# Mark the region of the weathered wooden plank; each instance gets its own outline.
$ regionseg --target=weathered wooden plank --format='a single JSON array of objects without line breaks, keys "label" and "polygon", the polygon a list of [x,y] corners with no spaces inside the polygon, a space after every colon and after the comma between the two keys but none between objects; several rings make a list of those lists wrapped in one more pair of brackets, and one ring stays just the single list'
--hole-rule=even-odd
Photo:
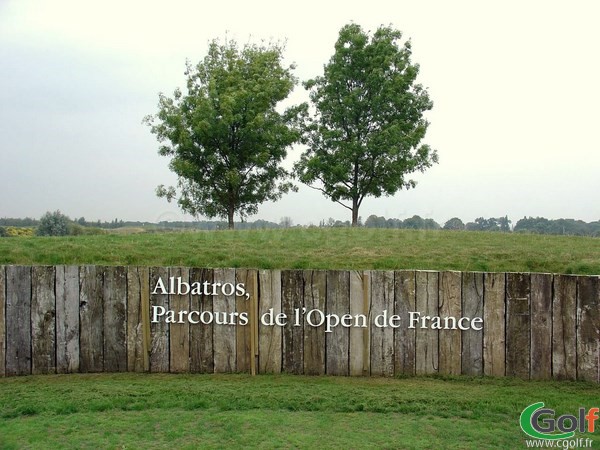
[{"label": "weathered wooden plank", "polygon": [[[191,310],[199,312],[201,318],[195,319],[200,323],[194,324],[190,327],[190,350],[191,362],[190,368],[191,372],[202,373],[214,373],[213,338],[213,322],[209,320],[212,316],[213,312],[213,298],[203,289],[201,294],[191,294]],[[214,279],[212,269],[203,269],[195,268],[190,270],[190,283],[196,283],[212,285]]]},{"label": "weathered wooden plank", "polygon": [[259,373],[280,373],[282,370],[282,327],[275,324],[275,320],[282,312],[282,300],[281,271],[277,270],[259,270],[259,317],[260,321],[259,326]]},{"label": "weathered wooden plank", "polygon": [[150,269],[150,312],[151,322],[150,371],[164,373],[169,371],[169,365],[170,361],[169,352],[169,323],[167,323],[165,316],[160,317],[159,313],[163,310],[169,311],[169,285],[168,268],[155,267]]},{"label": "weathered wooden plank", "polygon": [[552,376],[552,284],[553,280],[551,274],[531,274],[531,356],[530,377],[533,379],[550,379]]},{"label": "weathered wooden plank", "polygon": [[[446,271],[440,273],[439,314],[440,318],[452,317],[458,320],[462,315],[462,276],[460,272],[452,272]],[[462,351],[461,342],[461,331],[456,325],[451,329],[441,329],[439,333],[439,372],[445,374],[453,374],[457,375],[461,374]]]},{"label": "weathered wooden plank", "polygon": [[[483,318],[484,308],[483,302],[484,292],[483,273],[466,272],[462,274],[463,281],[462,290],[462,313],[464,317],[469,317],[471,320],[475,318]],[[462,364],[461,372],[466,375],[472,375],[476,376],[483,375],[483,330],[477,330],[470,328],[462,331]]]},{"label": "weathered wooden plank", "polygon": [[560,380],[575,380],[577,377],[577,361],[576,357],[577,353],[576,325],[577,321],[577,277],[566,275],[555,275],[554,280],[553,316],[552,335],[552,362],[553,378]]},{"label": "weathered wooden plank", "polygon": [[394,304],[394,271],[373,271],[371,274],[371,309],[373,317],[373,325],[371,329],[371,350],[370,361],[371,375],[384,376],[394,376],[394,327],[399,327],[403,325],[395,315]]},{"label": "weathered wooden plank", "polygon": [[[236,307],[235,294],[225,295],[221,288],[217,287],[217,294],[213,298],[213,302],[215,321],[215,325],[213,329],[214,361],[214,369],[216,373],[229,373],[237,371],[236,362],[237,362],[236,345],[236,325],[232,325],[230,319],[236,311]],[[215,287],[217,283],[221,286],[228,283],[235,285],[235,269],[214,269],[214,277]]]},{"label": "weathered wooden plank", "polygon": [[501,377],[505,375],[505,304],[506,286],[504,273],[486,273],[484,276],[484,331],[483,346],[484,358],[484,375]]},{"label": "weathered wooden plank", "polygon": [[4,265],[0,265],[0,377],[4,377],[6,374],[5,358],[6,340],[5,341],[6,335],[5,315],[6,295],[6,269]]},{"label": "weathered wooden plank", "polygon": [[310,313],[314,310],[323,312],[325,310],[326,288],[326,272],[322,271],[317,271],[307,270],[303,272],[304,296],[304,306],[306,310],[304,325],[303,363],[304,362],[303,372],[307,375],[323,375],[325,372],[325,326],[311,326],[309,322],[316,325],[318,323],[320,315],[317,313]]},{"label": "weathered wooden plank", "polygon": [[530,303],[531,291],[529,274],[523,273],[507,273],[506,277],[507,305],[506,342],[506,375],[527,379],[530,377],[530,351],[531,347],[530,336],[531,330]]},{"label": "weathered wooden plank", "polygon": [[[416,375],[437,373],[439,368],[439,330],[432,328],[430,322],[425,328],[421,328],[421,325],[416,325]],[[438,272],[424,271],[416,271],[416,311],[420,313],[420,317],[428,316],[430,317],[437,316],[439,306],[438,302],[439,298],[439,276]]]},{"label": "weathered wooden plank", "polygon": [[149,347],[148,336],[145,328],[149,326],[149,285],[150,281],[149,268],[145,267],[130,267],[127,268],[127,370],[131,372],[141,372],[149,370]]},{"label": "weathered wooden plank", "polygon": [[416,335],[414,328],[409,328],[409,313],[415,311],[416,305],[416,280],[414,271],[397,271],[395,274],[395,313],[400,316],[401,323],[401,327],[394,329],[395,348],[394,352],[395,370],[395,375],[414,375],[416,371],[415,346]]},{"label": "weathered wooden plank", "polygon": [[253,358],[252,339],[253,326],[250,322],[252,303],[250,299],[250,294],[254,291],[257,281],[257,271],[248,269],[236,269],[236,283],[242,283],[245,287],[248,297],[244,296],[236,296],[236,310],[239,315],[245,315],[247,319],[246,325],[238,325],[236,328],[236,337],[237,371],[242,372],[251,373],[251,367]]},{"label": "weathered wooden plank", "polygon": [[[330,332],[326,332],[326,373],[330,375],[341,375],[345,376],[349,375],[349,328],[340,325],[332,327]],[[328,271],[327,274],[326,314],[335,314],[340,318],[346,314],[350,314],[350,282],[349,271]]]},{"label": "weathered wooden plank", "polygon": [[170,325],[170,372],[177,373],[190,372],[190,325],[187,316],[190,310],[190,288],[186,288],[186,283],[189,287],[189,269],[180,267],[169,269],[170,278],[176,279],[176,286],[180,286],[177,280],[181,279],[182,289],[177,293],[170,295],[169,301],[170,309],[175,312],[175,322]]},{"label": "weathered wooden plank", "polygon": [[21,266],[6,266],[6,273],[6,357],[6,375],[26,375],[31,374],[31,300],[31,267]]},{"label": "weathered wooden plank", "polygon": [[295,311],[302,313],[304,292],[303,281],[303,272],[300,270],[287,270],[282,272],[282,312],[287,316],[287,322],[283,329],[283,354],[282,371],[295,374],[302,374],[304,366],[304,329],[301,321],[303,316]]},{"label": "weathered wooden plank", "polygon": [[55,269],[51,266],[33,266],[32,271],[31,328],[32,350],[32,374],[51,374],[56,372],[56,326]]},{"label": "weathered wooden plank", "polygon": [[80,371],[85,373],[88,372],[102,372],[104,368],[104,334],[103,269],[99,266],[83,266],[79,268],[80,297],[79,306],[80,328]]},{"label": "weathered wooden plank", "polygon": [[104,371],[109,372],[123,372],[127,371],[127,330],[126,326],[127,316],[127,272],[124,266],[113,267],[105,267],[104,272],[103,294],[104,302]]},{"label": "weathered wooden plank", "polygon": [[80,298],[79,267],[75,266],[61,266],[55,267],[56,311],[56,367],[57,373],[74,373],[79,372],[80,356],[79,304]]},{"label": "weathered wooden plank", "polygon": [[352,376],[370,376],[370,323],[372,318],[370,314],[371,296],[371,271],[350,271],[350,314],[355,318],[364,319],[364,328],[362,322],[359,323],[360,326],[351,326],[349,333],[349,374]]},{"label": "weathered wooden plank", "polygon": [[585,277],[578,277],[577,302],[577,379],[582,380],[600,382],[600,277],[587,276]]}]

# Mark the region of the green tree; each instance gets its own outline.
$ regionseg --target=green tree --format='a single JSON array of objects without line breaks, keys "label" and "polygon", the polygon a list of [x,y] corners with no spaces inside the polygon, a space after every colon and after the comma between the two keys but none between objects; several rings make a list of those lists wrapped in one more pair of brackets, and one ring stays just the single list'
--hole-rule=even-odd
[{"label": "green tree", "polygon": [[40,219],[36,232],[37,236],[64,236],[69,234],[69,225],[71,221],[68,217],[58,210],[54,212],[46,212]]},{"label": "green tree", "polygon": [[390,27],[381,27],[371,36],[354,23],[341,28],[334,52],[322,75],[305,83],[317,115],[308,121],[303,138],[308,148],[294,168],[301,182],[321,191],[327,197],[352,211],[352,223],[356,226],[360,206],[366,196],[394,195],[399,189],[415,187],[416,182],[406,176],[416,171],[423,171],[438,161],[437,153],[422,142],[429,124],[422,115],[433,107],[425,88],[416,82],[419,66],[411,62],[411,45],[409,41],[400,44],[401,32]]},{"label": "green tree", "polygon": [[465,225],[461,219],[457,217],[455,217],[450,219],[444,224],[443,229],[446,230],[463,230],[465,229]]},{"label": "green tree", "polygon": [[195,216],[200,214],[210,217],[227,217],[229,229],[234,228],[234,213],[243,218],[257,212],[259,203],[269,200],[276,200],[292,188],[292,184],[285,180],[289,174],[280,166],[288,147],[299,140],[300,132],[296,119],[305,106],[293,107],[280,114],[276,109],[277,104],[287,98],[297,81],[292,74],[293,66],[285,67],[282,61],[284,49],[276,44],[265,46],[248,44],[239,49],[235,42],[229,41],[223,44],[216,40],[211,42],[207,56],[196,67],[187,62],[187,92],[176,89],[172,99],[160,93],[158,114],[146,117],[145,121],[161,143],[159,154],[170,157],[170,169],[178,175],[178,189],[161,185],[157,189],[157,195],[170,201],[176,198],[181,209]]}]

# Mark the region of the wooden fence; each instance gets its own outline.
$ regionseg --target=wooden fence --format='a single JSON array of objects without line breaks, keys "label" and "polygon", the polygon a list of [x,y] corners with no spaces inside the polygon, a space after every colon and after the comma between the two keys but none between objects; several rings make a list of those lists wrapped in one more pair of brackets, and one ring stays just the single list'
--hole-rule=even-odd
[{"label": "wooden fence", "polygon": [[[573,379],[598,381],[600,376],[600,277],[543,274],[412,271],[348,271],[220,269],[77,266],[0,266],[0,376],[58,373],[139,371],[212,373],[217,372],[285,373],[319,375],[382,376],[430,374],[451,374],[513,376],[528,379]],[[172,276],[190,283],[243,283],[247,297],[228,292],[171,295],[155,289],[161,279],[166,285]],[[198,311],[194,317],[210,318],[217,312],[227,313],[226,318],[247,316],[247,324],[228,325],[195,323],[152,319],[159,306],[172,311]],[[425,316],[482,318],[482,329],[441,329],[408,326],[416,315]],[[339,326],[309,325],[334,315],[346,318]],[[374,319],[385,310],[389,326],[374,326]],[[288,318],[285,326],[271,325],[274,316]],[[364,328],[356,317],[367,317]],[[306,319],[306,312],[313,310],[310,324]]]}]

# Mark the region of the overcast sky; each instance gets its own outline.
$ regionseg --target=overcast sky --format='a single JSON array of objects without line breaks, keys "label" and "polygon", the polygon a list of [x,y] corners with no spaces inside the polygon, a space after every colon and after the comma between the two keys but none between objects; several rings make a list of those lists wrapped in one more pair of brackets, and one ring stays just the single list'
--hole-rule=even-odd
[{"label": "overcast sky", "polygon": [[[176,178],[168,169],[168,159],[157,155],[158,143],[141,118],[157,112],[158,92],[169,94],[177,87],[183,87],[185,58],[195,63],[204,58],[209,40],[229,36],[239,41],[287,40],[286,59],[297,64],[296,76],[303,80],[319,75],[332,54],[339,28],[353,20],[369,31],[387,23],[402,31],[413,43],[413,61],[420,64],[419,82],[428,88],[434,106],[427,116],[431,124],[425,141],[439,152],[440,164],[417,176],[417,188],[386,198],[365,200],[359,214],[365,219],[371,214],[403,219],[418,214],[442,223],[455,215],[464,220],[508,215],[514,223],[525,215],[600,221],[600,57],[599,1],[586,1],[376,1],[253,1],[203,2],[0,0],[0,217],[40,217],[45,211],[58,209],[72,217],[150,221],[190,219],[154,193],[157,184],[175,184]],[[298,192],[262,206],[255,217],[277,222],[285,215],[300,224],[318,223],[323,218],[350,220],[350,212],[311,189],[302,186]],[[298,85],[291,100],[306,101],[305,90]],[[286,164],[290,168],[302,149],[291,150]]]}]

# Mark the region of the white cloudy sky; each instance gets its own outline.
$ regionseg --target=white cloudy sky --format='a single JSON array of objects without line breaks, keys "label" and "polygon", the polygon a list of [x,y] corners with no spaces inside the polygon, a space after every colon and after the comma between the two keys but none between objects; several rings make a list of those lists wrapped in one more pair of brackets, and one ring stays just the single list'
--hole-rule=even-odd
[{"label": "white cloudy sky", "polygon": [[[176,206],[154,196],[156,184],[173,184],[176,178],[168,171],[168,160],[158,155],[156,141],[141,118],[157,111],[158,92],[171,93],[176,86],[183,86],[185,58],[197,63],[204,55],[209,39],[231,36],[242,42],[264,39],[287,39],[286,56],[297,65],[296,75],[303,80],[319,74],[332,53],[338,30],[351,20],[373,31],[379,24],[392,24],[413,41],[413,60],[421,65],[420,82],[428,88],[435,107],[427,116],[431,123],[426,142],[438,150],[441,163],[420,176],[417,188],[388,198],[364,200],[361,217],[373,214],[402,218],[418,214],[442,222],[456,215],[466,221],[476,218],[507,215],[515,222],[525,215],[553,218],[568,217],[591,221],[600,219],[600,136],[599,131],[600,81],[600,26],[600,4],[596,0],[487,2],[483,1],[265,1],[196,2],[23,0],[0,0],[0,217],[40,217],[45,211],[59,209],[72,217],[153,221],[185,219]],[[345,221],[351,217],[347,210],[305,187],[273,204],[264,204],[255,218],[277,221],[289,215],[295,223],[307,224],[331,217]],[[292,100],[305,101],[304,90],[298,86]],[[291,166],[301,148],[290,152],[287,164]]]}]

